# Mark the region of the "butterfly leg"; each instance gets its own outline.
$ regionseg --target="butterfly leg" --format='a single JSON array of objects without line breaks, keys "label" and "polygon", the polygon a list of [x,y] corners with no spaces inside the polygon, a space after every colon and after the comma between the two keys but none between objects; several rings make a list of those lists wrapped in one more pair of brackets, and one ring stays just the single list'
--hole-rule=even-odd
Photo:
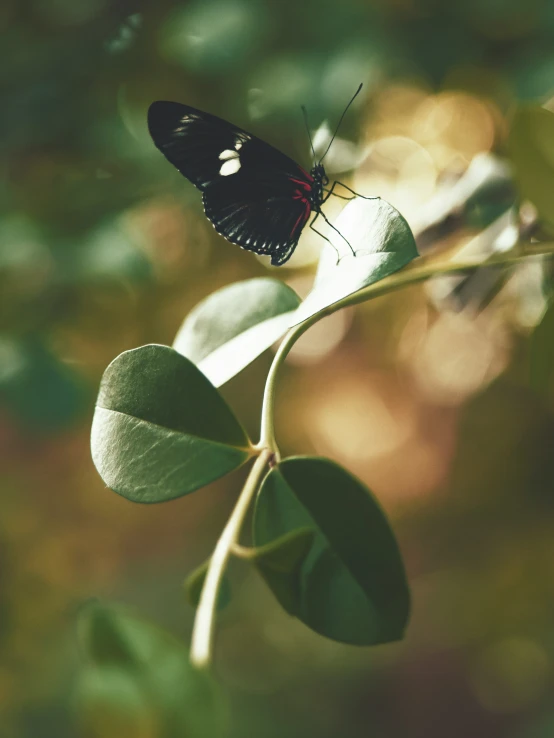
[{"label": "butterfly leg", "polygon": [[332,194],[333,195],[341,199],[348,200],[348,201],[355,198],[353,197],[346,197],[339,195],[334,192],[335,186],[340,183],[336,181],[334,181],[332,186],[330,190],[326,190],[327,194],[326,195],[322,200],[322,204],[326,202]]},{"label": "butterfly leg", "polygon": [[[348,248],[352,251],[352,255],[356,257],[356,253],[352,247],[350,243],[342,234],[339,229],[334,226],[329,219],[321,209],[320,212],[327,225],[331,226],[332,229],[337,232],[344,242],[345,240],[348,245]],[[339,256],[339,262],[340,260],[340,254]],[[338,253],[336,249],[334,250]],[[329,239],[327,239],[330,243]]]},{"label": "butterfly leg", "polygon": [[347,197],[339,195],[331,191],[326,190],[324,191],[328,193],[327,195],[323,200],[322,202],[325,202],[331,194],[336,197],[343,200],[350,201],[356,198],[354,197]]},{"label": "butterfly leg", "polygon": [[[376,199],[380,199],[379,196],[365,196],[360,194],[356,192],[351,188],[343,183],[339,181],[334,181],[333,185],[331,189],[331,193],[333,193],[334,186],[337,184],[350,191],[354,196],[369,200]],[[334,196],[341,197],[336,195]]]},{"label": "butterfly leg", "polygon": [[322,214],[320,211],[316,211],[314,217],[309,226],[311,230],[312,230],[329,243],[337,253],[337,265],[340,260],[340,254],[332,242],[323,234],[319,231],[313,227],[313,225],[319,215]]}]

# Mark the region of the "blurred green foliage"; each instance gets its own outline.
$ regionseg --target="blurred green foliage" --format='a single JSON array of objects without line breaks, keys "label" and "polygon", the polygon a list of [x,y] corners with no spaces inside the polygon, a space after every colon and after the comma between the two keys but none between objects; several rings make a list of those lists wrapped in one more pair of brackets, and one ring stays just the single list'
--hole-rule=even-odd
[{"label": "blurred green foliage", "polygon": [[[0,9],[2,63],[0,93],[0,446],[1,450],[0,737],[16,738],[92,736],[72,712],[73,681],[81,668],[72,627],[76,605],[93,594],[127,602],[188,641],[193,610],[185,609],[180,582],[209,554],[239,482],[217,482],[208,493],[154,508],[134,506],[107,491],[91,465],[88,441],[93,401],[102,371],[118,353],[150,342],[170,344],[185,315],[205,296],[230,282],[268,274],[265,265],[217,237],[202,216],[198,193],[173,171],[147,138],[146,109],[155,98],[180,100],[238,123],[307,164],[308,148],[298,106],[307,105],[312,126],[329,119],[331,126],[361,80],[367,97],[345,122],[341,136],[374,145],[359,169],[368,187],[391,200],[413,226],[418,210],[483,148],[509,153],[508,120],[519,101],[552,106],[554,58],[554,9],[549,0],[348,0],[344,2],[269,0],[122,2],[99,0],[4,0]],[[387,736],[545,738],[552,728],[553,634],[552,381],[540,399],[530,387],[527,336],[542,312],[526,282],[476,320],[437,313],[419,288],[363,307],[353,316],[328,321],[318,339],[299,346],[280,390],[282,448],[336,457],[369,485],[394,521],[414,592],[413,621],[405,643],[368,653],[329,643],[281,615],[255,579],[232,571],[233,601],[221,616],[218,671],[232,694],[234,735],[266,738]],[[224,388],[226,398],[254,436],[267,360],[263,357]],[[113,671],[124,704],[142,715],[135,736],[161,736],[141,691]],[[310,259],[276,273],[300,293],[310,288]],[[297,256],[311,253],[308,241]]]},{"label": "blurred green foliage", "polygon": [[188,652],[179,641],[158,628],[119,608],[107,607],[96,603],[87,605],[80,615],[79,622],[80,639],[86,666],[80,675],[75,692],[75,705],[82,732],[93,738],[108,738],[122,736],[159,736],[163,738],[217,738],[222,734],[226,708],[213,681],[205,675],[195,673],[188,661]]}]

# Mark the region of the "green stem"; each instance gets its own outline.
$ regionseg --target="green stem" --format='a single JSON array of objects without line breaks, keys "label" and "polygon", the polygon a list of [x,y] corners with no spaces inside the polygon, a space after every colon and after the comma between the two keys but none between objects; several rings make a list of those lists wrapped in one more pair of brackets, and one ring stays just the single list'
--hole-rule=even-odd
[{"label": "green stem", "polygon": [[473,272],[483,267],[506,267],[518,265],[533,257],[554,256],[554,243],[543,243],[537,246],[527,247],[525,253],[516,255],[508,255],[502,254],[485,260],[481,259],[465,262],[449,262],[422,264],[423,258],[419,259],[399,272],[383,279],[378,282],[351,294],[311,316],[289,330],[276,353],[268,374],[263,399],[259,448],[270,448],[278,457],[278,449],[275,437],[274,422],[275,391],[277,378],[280,368],[294,344],[313,324],[342,308],[358,304],[389,293],[403,287],[420,283],[432,277],[458,273],[466,273]]},{"label": "green stem", "polygon": [[201,595],[193,629],[190,656],[191,663],[199,668],[208,668],[212,660],[213,642],[217,597],[228,561],[235,548],[238,555],[246,554],[238,545],[241,528],[253,498],[260,484],[266,468],[278,451],[274,431],[274,410],[276,382],[279,370],[295,342],[316,322],[342,308],[360,303],[372,298],[384,295],[402,287],[419,283],[431,277],[455,273],[469,273],[485,266],[509,267],[519,264],[534,256],[554,256],[554,242],[534,247],[528,247],[525,254],[496,256],[485,261],[481,259],[465,263],[442,263],[422,264],[423,259],[397,273],[363,289],[353,293],[313,315],[290,329],[276,353],[269,372],[265,388],[262,411],[261,438],[256,448],[259,452],[231,515],[217,543],[210,561]]},{"label": "green stem", "polygon": [[286,335],[279,347],[270,368],[266,382],[262,406],[261,420],[261,428],[260,441],[258,446],[262,448],[270,448],[278,458],[279,454],[274,433],[274,407],[275,389],[278,372],[286,357],[294,344],[304,332],[322,317],[322,313],[318,313],[301,323],[293,327]]},{"label": "green stem", "polygon": [[237,544],[245,517],[253,498],[259,486],[266,467],[274,453],[269,449],[263,449],[254,462],[247,479],[229,519],[217,543],[210,561],[196,614],[191,641],[190,659],[192,664],[198,668],[208,668],[212,660],[213,642],[217,597],[224,573],[234,545]]},{"label": "green stem", "polygon": [[242,559],[246,561],[250,561],[256,558],[256,548],[245,546],[235,543],[231,549],[231,553],[238,558]]}]

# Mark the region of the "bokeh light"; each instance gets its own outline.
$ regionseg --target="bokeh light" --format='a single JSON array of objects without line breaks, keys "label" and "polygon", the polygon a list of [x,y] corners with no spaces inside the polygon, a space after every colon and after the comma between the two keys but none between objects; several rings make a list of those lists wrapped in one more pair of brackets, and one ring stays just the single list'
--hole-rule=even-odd
[{"label": "bokeh light", "polygon": [[[125,713],[133,716],[133,738],[175,738],[145,700],[114,674],[109,686],[114,711],[76,710],[75,685],[81,664],[73,625],[82,602],[94,596],[127,603],[189,642],[193,613],[182,592],[183,577],[209,556],[241,482],[240,472],[184,499],[160,506],[135,506],[105,489],[90,460],[89,435],[96,389],[104,368],[122,351],[148,343],[170,344],[188,312],[202,299],[225,284],[262,275],[285,280],[303,298],[310,290],[324,241],[306,228],[295,255],[281,270],[221,239],[203,215],[200,195],[154,148],[145,122],[149,103],[171,98],[205,110],[246,128],[309,168],[309,143],[299,106],[305,105],[316,151],[323,154],[347,101],[364,82],[325,161],[328,172],[363,194],[381,196],[402,212],[424,253],[442,260],[481,258],[550,236],[537,229],[537,209],[520,200],[507,157],[513,110],[523,100],[554,110],[554,4],[537,0],[370,1],[164,0],[158,3],[40,0],[24,4],[9,0],[0,6],[5,78],[0,125],[0,562],[0,738],[124,738]],[[515,269],[437,279],[332,315],[306,333],[291,352],[277,389],[277,437],[283,454],[322,454],[342,464],[368,484],[391,520],[404,556],[413,592],[413,617],[404,642],[371,650],[348,647],[318,637],[282,611],[257,578],[239,565],[231,570],[232,602],[221,615],[216,671],[228,689],[234,722],[230,737],[352,738],[373,735],[389,738],[551,738],[553,727],[554,590],[552,412],[553,387],[539,396],[529,382],[529,342],[551,299],[552,270],[538,260]],[[262,390],[275,346],[221,389],[257,441]],[[335,220],[345,203],[332,197],[324,211]]]}]

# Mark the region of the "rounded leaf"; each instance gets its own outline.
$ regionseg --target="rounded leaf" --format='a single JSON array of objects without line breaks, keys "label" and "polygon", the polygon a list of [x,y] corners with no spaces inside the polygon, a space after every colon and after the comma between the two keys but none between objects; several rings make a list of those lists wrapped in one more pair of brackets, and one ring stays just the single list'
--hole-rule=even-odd
[{"label": "rounded leaf", "polygon": [[210,381],[217,387],[223,384],[242,370],[283,335],[290,325],[290,313],[298,307],[300,299],[293,290],[281,281],[270,278],[257,278],[235,283],[217,291],[198,304],[187,317],[178,332],[173,345],[174,349],[194,362]]},{"label": "rounded leaf", "polygon": [[112,490],[133,501],[146,503],[163,502],[189,493],[236,469],[249,458],[249,441],[243,429],[219,393],[193,363],[167,346],[149,345],[120,354],[107,368],[102,379],[93,421],[91,443],[93,460],[103,480]]},{"label": "rounded leaf", "polygon": [[381,198],[370,199],[355,198],[345,206],[334,225],[351,245],[356,255],[352,254],[347,244],[334,230],[329,237],[342,257],[337,265],[337,252],[329,246],[324,249],[313,288],[294,315],[293,324],[299,323],[314,314],[350,295],[388,276],[401,268],[418,256],[415,240],[408,224],[401,214]]},{"label": "rounded leaf", "polygon": [[292,611],[303,622],[314,631],[338,641],[360,645],[372,645],[393,641],[402,638],[408,618],[410,597],[403,564],[394,535],[382,510],[368,489],[358,480],[337,464],[323,458],[298,457],[288,459],[270,471],[263,483],[256,502],[253,525],[255,545],[261,546],[295,529],[308,527],[316,532],[310,552],[302,562],[298,599]]}]

